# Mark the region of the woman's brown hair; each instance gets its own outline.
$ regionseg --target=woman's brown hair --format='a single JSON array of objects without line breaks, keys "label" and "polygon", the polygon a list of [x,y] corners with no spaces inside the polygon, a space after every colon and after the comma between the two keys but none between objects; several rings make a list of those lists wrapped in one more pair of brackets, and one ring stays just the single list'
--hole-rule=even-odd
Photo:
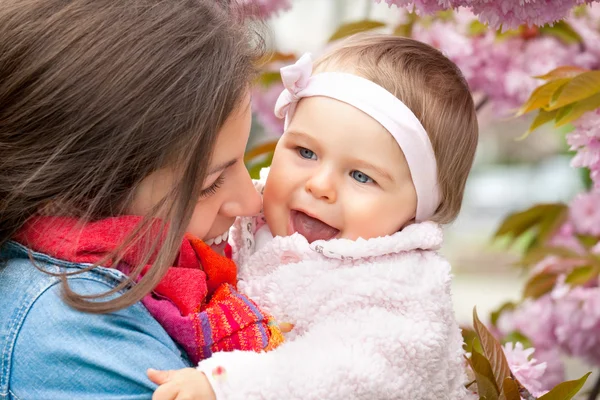
[{"label": "woman's brown hair", "polygon": [[[73,292],[62,274],[66,302],[79,310],[100,313],[121,309],[138,301],[158,283],[174,260],[201,190],[219,129],[241,102],[255,73],[255,62],[262,54],[262,38],[236,15],[227,1],[203,0],[3,0],[0,5],[0,246],[12,238],[27,220],[43,210],[52,214],[75,217],[84,222],[115,216],[125,212],[136,185],[152,172],[166,166],[175,166],[181,177],[171,193],[158,204],[137,229],[109,259],[117,263],[123,250],[149,231],[152,218],[160,215],[164,221],[162,240],[152,237],[147,258],[140,261],[130,280],[99,296],[84,296]],[[153,267],[136,285],[131,284],[154,250],[158,251]],[[119,297],[104,298],[126,288]]]},{"label": "woman's brown hair", "polygon": [[357,74],[383,87],[407,105],[420,121],[429,135],[436,158],[438,170],[438,182],[441,194],[441,203],[431,220],[443,224],[453,221],[460,211],[466,182],[473,163],[478,140],[478,121],[472,97],[467,83],[458,67],[438,50],[426,44],[409,38],[386,35],[364,33],[355,35],[343,41],[315,62],[315,72],[332,71],[344,71]]}]

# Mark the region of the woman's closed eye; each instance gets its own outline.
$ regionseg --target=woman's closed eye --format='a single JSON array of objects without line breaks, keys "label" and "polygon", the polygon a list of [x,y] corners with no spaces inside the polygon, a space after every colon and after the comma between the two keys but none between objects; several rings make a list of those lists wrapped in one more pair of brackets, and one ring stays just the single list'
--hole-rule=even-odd
[{"label": "woman's closed eye", "polygon": [[222,174],[208,187],[202,190],[200,194],[200,198],[205,198],[214,195],[224,182],[224,178]]},{"label": "woman's closed eye", "polygon": [[298,147],[297,150],[300,156],[305,159],[316,160],[317,158],[316,154],[312,151],[306,148],[302,147]]},{"label": "woman's closed eye", "polygon": [[375,181],[370,177],[364,173],[360,171],[356,170],[354,170],[350,172],[350,176],[355,180],[360,183],[366,184],[369,183],[375,183]]}]

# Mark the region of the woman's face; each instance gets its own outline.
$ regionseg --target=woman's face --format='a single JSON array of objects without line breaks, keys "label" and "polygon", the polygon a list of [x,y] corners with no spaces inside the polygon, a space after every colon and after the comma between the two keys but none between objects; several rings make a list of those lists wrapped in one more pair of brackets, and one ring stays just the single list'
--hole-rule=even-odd
[{"label": "woman's face", "polygon": [[[243,161],[244,155],[250,132],[251,118],[250,98],[249,93],[226,121],[219,132],[206,179],[203,184],[202,191],[187,229],[187,232],[201,239],[221,253],[226,243],[228,231],[237,216],[257,215],[261,207],[261,197],[255,189]],[[135,192],[133,201],[128,211],[135,215],[144,215],[170,191],[174,180],[174,171],[168,167],[153,173],[144,179]]]}]

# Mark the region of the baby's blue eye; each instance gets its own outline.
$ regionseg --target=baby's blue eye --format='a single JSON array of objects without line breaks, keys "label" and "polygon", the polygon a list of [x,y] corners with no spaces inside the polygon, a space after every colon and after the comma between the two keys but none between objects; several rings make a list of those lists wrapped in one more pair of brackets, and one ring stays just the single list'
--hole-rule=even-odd
[{"label": "baby's blue eye", "polygon": [[302,158],[315,160],[317,159],[316,154],[312,151],[308,149],[301,147],[299,147],[298,150],[299,153]]},{"label": "baby's blue eye", "polygon": [[355,170],[350,173],[351,177],[360,183],[372,183],[374,182],[372,178],[365,174],[360,171]]}]

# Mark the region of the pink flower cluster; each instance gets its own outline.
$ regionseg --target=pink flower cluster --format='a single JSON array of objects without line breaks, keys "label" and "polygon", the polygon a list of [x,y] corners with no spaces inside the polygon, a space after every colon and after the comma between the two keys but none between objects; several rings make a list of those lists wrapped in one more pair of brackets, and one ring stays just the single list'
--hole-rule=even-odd
[{"label": "pink flower cluster", "polygon": [[469,7],[479,18],[482,22],[486,23],[495,28],[512,29],[524,24],[541,26],[547,23],[552,23],[565,18],[573,7],[591,2],[591,0],[500,0],[493,1],[481,0],[464,0],[453,2],[461,6]]},{"label": "pink flower cluster", "polygon": [[265,19],[277,14],[278,12],[288,10],[291,6],[291,0],[238,0],[239,5],[242,9],[242,10],[248,14],[257,16],[261,18]]},{"label": "pink flower cluster", "polygon": [[[585,114],[579,119],[573,123],[575,129],[571,133],[567,135],[567,143],[571,146],[571,150],[578,151],[570,164],[574,167],[582,167],[589,168],[591,172],[591,176],[594,183],[595,189],[600,190],[600,108]],[[579,205],[584,205],[586,201],[582,200]],[[600,235],[600,226],[597,229]],[[594,200],[598,200],[597,194]],[[587,202],[593,202],[590,198]],[[599,221],[597,217],[595,222]]]},{"label": "pink flower cluster", "polygon": [[[547,23],[555,22],[565,18],[573,7],[584,4],[592,3],[592,0],[498,0],[492,1],[486,0],[385,0],[388,5],[395,5],[399,7],[413,7],[419,14],[430,14],[442,10],[462,7],[466,8],[478,16],[479,20],[490,25],[494,29],[501,27],[505,29],[512,29],[524,24],[541,26]],[[375,0],[378,4],[382,0]]]},{"label": "pink flower cluster", "polygon": [[[569,207],[569,218],[549,241],[548,246],[565,248],[575,252],[572,258],[563,258],[556,256],[548,256],[532,268],[531,274],[552,273],[559,275],[558,282],[551,292],[537,299],[527,299],[514,310],[503,313],[498,320],[498,329],[503,335],[517,331],[529,338],[536,349],[537,359],[547,363],[542,382],[536,378],[536,370],[526,369],[528,375],[523,377],[525,386],[534,390],[538,388],[548,389],[563,380],[564,372],[555,355],[550,352],[560,352],[584,359],[595,365],[600,365],[600,290],[598,277],[583,285],[571,287],[564,283],[566,275],[577,267],[585,266],[588,261],[582,257],[588,252],[600,255],[600,240],[587,251],[577,235],[600,238],[600,188],[598,174],[600,167],[600,109],[587,113],[574,123],[576,129],[566,137],[572,149],[578,151],[572,162],[573,166],[590,168],[594,178],[595,188],[574,198]],[[525,381],[534,383],[527,386]]]},{"label": "pink flower cluster", "polygon": [[[401,8],[410,8],[415,10],[419,14],[430,14],[447,9],[453,8],[455,1],[453,0],[418,0],[414,1],[410,0],[385,0],[388,5],[390,6],[394,5]],[[374,0],[379,4],[382,0]]]},{"label": "pink flower cluster", "polygon": [[553,291],[535,300],[527,299],[515,309],[503,313],[498,320],[498,330],[503,334],[508,334],[512,332],[519,332],[527,337],[532,343],[536,350],[537,360],[546,362],[547,370],[540,380],[542,389],[547,390],[563,380],[564,376],[563,367],[556,355],[560,350],[566,354],[584,359],[594,365],[600,365],[600,305],[600,288],[596,282],[581,286],[570,287],[559,281]]},{"label": "pink flower cluster", "polygon": [[547,362],[540,362],[536,359],[531,357],[535,351],[534,347],[525,349],[520,342],[515,343],[509,342],[504,345],[503,350],[511,371],[519,382],[535,397],[540,397],[548,391],[545,384],[544,377],[547,367]]},{"label": "pink flower cluster", "polygon": [[[452,21],[437,20],[426,26],[418,23],[413,29],[413,37],[438,48],[460,67],[473,92],[482,92],[490,99],[496,114],[502,116],[513,114],[528,98],[532,91],[541,84],[542,80],[534,78],[562,65],[575,65],[587,68],[593,68],[600,65],[600,53],[594,54],[582,49],[588,47],[575,44],[566,44],[556,37],[544,35],[531,37],[515,36],[499,39],[492,30],[478,35],[470,34],[469,27],[477,19],[472,13],[462,10],[456,13],[456,18]],[[596,37],[588,35],[591,45],[596,46]],[[576,22],[580,25],[588,24],[588,19]],[[589,20],[590,25],[598,20]]]},{"label": "pink flower cluster", "polygon": [[600,237],[600,190],[596,190],[590,192],[578,194],[571,203],[570,208],[570,218],[577,233],[579,234]]},{"label": "pink flower cluster", "polygon": [[579,286],[554,294],[554,331],[556,335],[557,342],[562,350],[571,355],[583,358],[595,365],[600,365],[600,324],[600,288]]}]

